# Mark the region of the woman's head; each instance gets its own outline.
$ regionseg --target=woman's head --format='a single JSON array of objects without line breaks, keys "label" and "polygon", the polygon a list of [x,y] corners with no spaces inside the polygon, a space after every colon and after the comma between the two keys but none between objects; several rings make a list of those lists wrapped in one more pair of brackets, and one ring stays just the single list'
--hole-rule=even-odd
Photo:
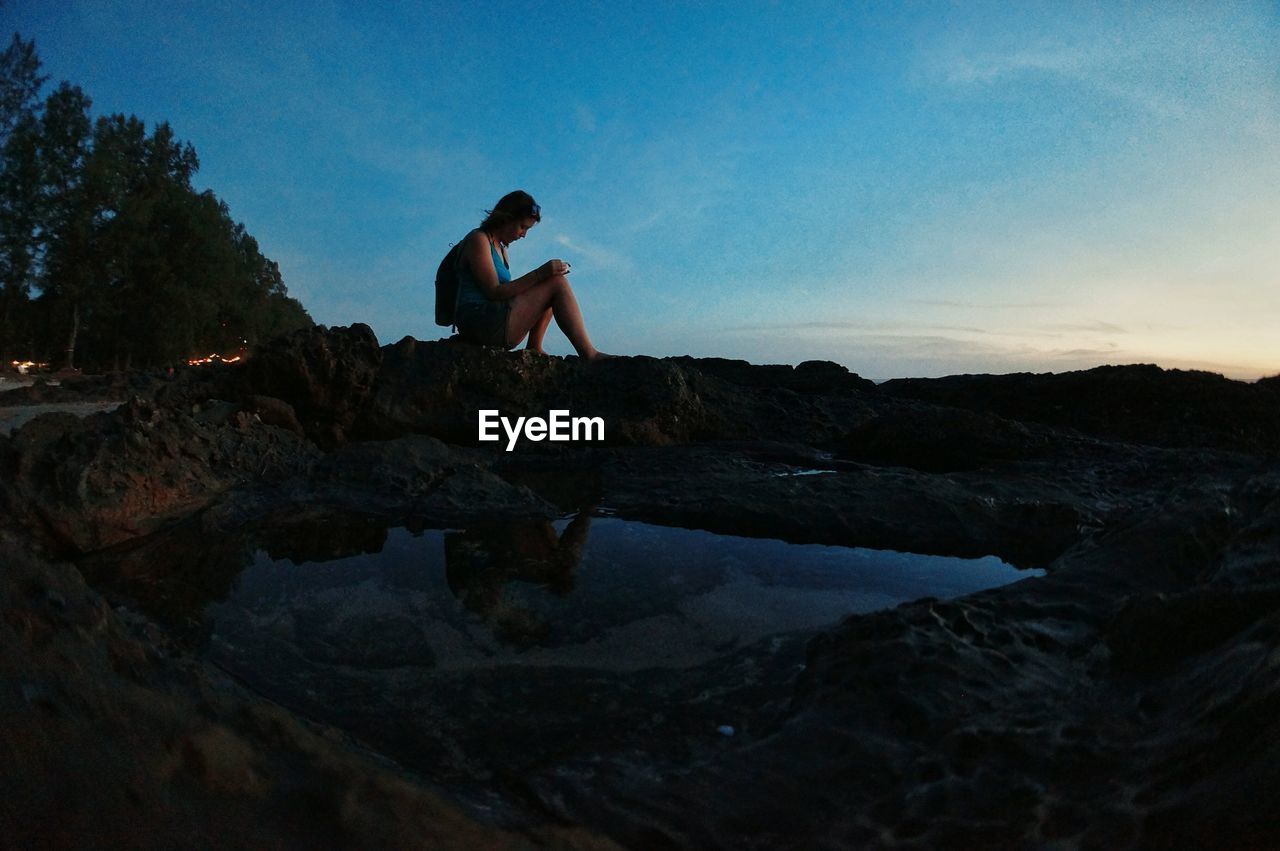
[{"label": "woman's head", "polygon": [[486,212],[486,217],[480,225],[480,229],[508,243],[520,238],[535,224],[541,220],[540,207],[532,196],[522,190],[516,190],[502,197],[492,210]]}]

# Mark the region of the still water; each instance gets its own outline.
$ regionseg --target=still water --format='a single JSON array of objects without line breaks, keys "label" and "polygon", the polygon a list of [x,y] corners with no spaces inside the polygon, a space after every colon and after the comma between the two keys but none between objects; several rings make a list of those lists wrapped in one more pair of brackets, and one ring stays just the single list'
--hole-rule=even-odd
[{"label": "still water", "polygon": [[683,765],[767,732],[787,711],[812,636],[851,614],[877,610],[925,596],[949,598],[1041,573],[1016,569],[995,558],[959,559],[728,536],[584,514],[570,520],[514,522],[449,530],[395,528],[347,515],[313,516],[230,535],[205,535],[198,523],[81,565],[94,582],[141,605],[204,658],[246,686],[418,772],[485,818],[514,823],[523,818],[509,802],[564,776],[593,775],[605,753],[646,765]]},{"label": "still water", "polygon": [[458,670],[507,665],[632,670],[694,666],[775,634],[820,631],[850,614],[877,610],[925,596],[948,598],[1007,583],[1040,571],[1018,570],[996,558],[963,559],[735,537],[584,514],[572,520],[512,523],[459,530],[390,529],[360,552],[322,561],[311,555],[258,549],[227,595],[206,609],[214,644],[241,650],[286,646],[312,662],[378,669],[406,666]]}]

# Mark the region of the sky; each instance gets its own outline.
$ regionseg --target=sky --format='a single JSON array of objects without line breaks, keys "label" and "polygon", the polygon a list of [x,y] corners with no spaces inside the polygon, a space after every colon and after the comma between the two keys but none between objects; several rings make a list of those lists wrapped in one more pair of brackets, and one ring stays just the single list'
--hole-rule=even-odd
[{"label": "sky", "polygon": [[[510,251],[517,276],[552,257],[565,259],[595,345],[616,354],[719,356],[773,364],[825,358],[874,379],[966,373],[1056,372],[1124,362],[1206,370],[1248,380],[1280,370],[1280,2],[659,2],[245,2],[4,0],[0,25],[35,41],[47,75],[82,86],[99,115],[121,112],[170,126],[200,154],[197,188],[213,190],[280,266],[289,292],[326,326],[368,323],[383,343],[448,336],[433,323],[434,273],[440,259],[506,191],[527,189],[543,206],[543,221]],[[551,331],[548,351],[571,352],[563,334]]]}]

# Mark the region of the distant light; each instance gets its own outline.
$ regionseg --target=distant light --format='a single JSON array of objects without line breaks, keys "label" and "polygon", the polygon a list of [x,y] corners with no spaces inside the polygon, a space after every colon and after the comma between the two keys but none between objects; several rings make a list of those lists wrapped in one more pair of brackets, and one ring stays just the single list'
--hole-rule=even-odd
[{"label": "distant light", "polygon": [[238,355],[230,358],[215,353],[203,358],[196,358],[187,360],[190,366],[199,366],[217,362],[227,364],[239,362],[242,358]]}]

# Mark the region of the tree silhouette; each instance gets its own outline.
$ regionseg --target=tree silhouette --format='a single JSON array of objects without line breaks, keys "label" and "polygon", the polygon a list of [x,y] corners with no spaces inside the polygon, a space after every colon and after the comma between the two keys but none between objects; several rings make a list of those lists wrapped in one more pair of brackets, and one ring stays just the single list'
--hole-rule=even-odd
[{"label": "tree silhouette", "polygon": [[39,74],[40,64],[33,42],[24,41],[15,33],[10,44],[0,56],[0,354],[6,361],[18,351],[31,351],[33,344],[29,314],[30,286],[34,272],[39,198],[41,182],[36,160],[36,106],[40,89],[46,79]]},{"label": "tree silhouette", "polygon": [[303,306],[289,297],[277,264],[262,255],[257,242],[211,191],[197,192],[191,184],[200,162],[192,145],[178,140],[167,122],[156,125],[149,135],[142,119],[118,114],[90,119],[91,99],[77,87],[64,82],[39,105],[35,96],[42,82],[33,44],[16,37],[0,63],[0,105],[3,109],[3,159],[0,163],[0,272],[3,278],[0,348],[7,355],[20,350],[58,357],[66,367],[122,368],[170,365],[196,354],[233,351],[312,323]]}]

